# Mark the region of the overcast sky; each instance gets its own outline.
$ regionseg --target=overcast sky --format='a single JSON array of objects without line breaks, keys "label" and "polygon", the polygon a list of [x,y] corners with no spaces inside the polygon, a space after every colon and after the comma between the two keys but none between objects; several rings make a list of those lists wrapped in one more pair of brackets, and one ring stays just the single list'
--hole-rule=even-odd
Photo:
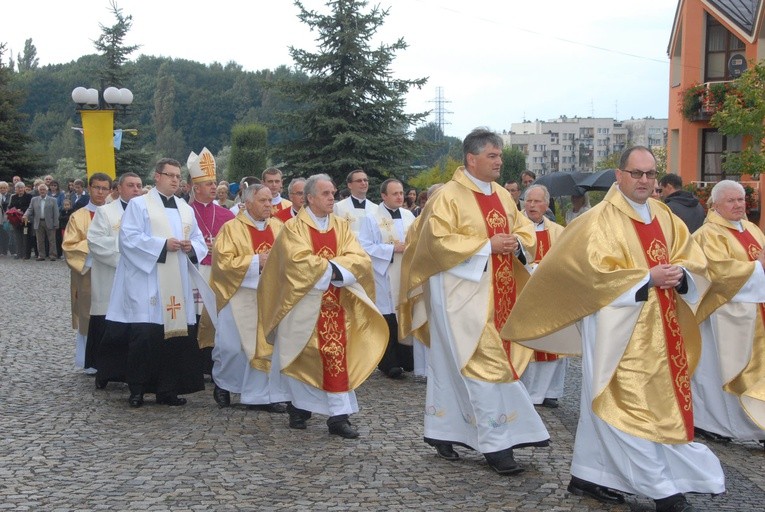
[{"label": "overcast sky", "polygon": [[[496,131],[508,130],[514,121],[555,118],[560,115],[628,118],[668,116],[668,60],[666,51],[677,3],[672,0],[617,1],[613,0],[471,0],[381,0],[380,5],[391,9],[375,40],[390,43],[403,36],[410,48],[399,53],[392,70],[397,78],[430,77],[423,89],[412,91],[407,98],[408,112],[433,110],[437,87],[442,87],[447,109],[445,133],[461,138],[475,126],[487,126]],[[287,47],[315,50],[314,36],[297,17],[298,10],[290,0],[218,0],[210,3],[197,0],[120,0],[118,4],[134,21],[127,43],[142,45],[136,53],[188,59],[205,63],[234,61],[252,71],[292,64]],[[4,3],[0,24],[0,38],[16,56],[27,38],[33,38],[41,65],[68,62],[94,50],[92,41],[100,35],[99,23],[114,24],[108,0],[16,0]],[[305,7],[327,13],[324,0],[303,0]]]}]

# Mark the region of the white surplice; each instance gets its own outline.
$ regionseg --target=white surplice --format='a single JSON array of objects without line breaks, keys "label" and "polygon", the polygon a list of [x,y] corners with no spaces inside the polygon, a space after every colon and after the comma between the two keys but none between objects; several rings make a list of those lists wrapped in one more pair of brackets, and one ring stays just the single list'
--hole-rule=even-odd
[{"label": "white surplice", "polygon": [[354,234],[358,237],[361,226],[360,219],[368,215],[373,215],[376,210],[378,205],[367,199],[365,199],[365,208],[355,208],[352,201],[350,196],[334,204],[334,214],[347,220]]},{"label": "white surplice", "polygon": [[[158,261],[166,242],[166,238],[153,236],[145,196],[140,196],[130,200],[122,219],[119,239],[121,255],[115,275],[114,284],[106,316],[107,320],[125,323],[150,323],[163,325],[163,309],[166,305],[162,303],[159,287]],[[165,208],[165,213],[175,238],[180,240],[185,239],[179,209],[187,209],[185,215],[190,217],[190,231],[188,237],[191,243],[198,262],[207,255],[207,248],[204,237],[199,229],[192,209],[183,199],[175,197],[177,209]],[[192,325],[196,323],[193,289],[189,274],[192,264],[185,254],[181,257],[180,274],[183,291],[187,324]],[[155,194],[157,201],[161,201],[158,190],[153,189],[146,195]]]},{"label": "white surplice", "polygon": [[91,316],[102,316],[106,315],[117,266],[119,261],[119,231],[124,211],[121,200],[116,200],[98,208],[89,228],[87,237],[92,266],[91,271]]}]

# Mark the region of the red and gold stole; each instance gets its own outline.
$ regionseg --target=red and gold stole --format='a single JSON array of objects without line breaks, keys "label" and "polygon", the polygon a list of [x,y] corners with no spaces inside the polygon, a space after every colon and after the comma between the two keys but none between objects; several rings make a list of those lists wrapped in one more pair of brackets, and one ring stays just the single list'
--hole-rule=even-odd
[{"label": "red and gold stole", "polygon": [[[661,289],[657,287],[656,291],[659,302],[668,358],[667,359],[673,386],[678,405],[685,425],[687,440],[692,441],[694,437],[693,408],[688,363],[684,342],[678,320],[676,305],[677,295],[675,289]],[[655,218],[649,225],[633,219],[633,224],[644,251],[649,268],[662,264],[669,264],[669,253],[659,220]]]},{"label": "red and gold stole", "polygon": [[[760,245],[750,232],[746,230],[740,232],[736,229],[729,228],[734,235],[735,238],[740,242],[748,256],[750,261],[756,261],[762,249]],[[765,322],[765,303],[760,303],[759,305],[764,324]]]},{"label": "red and gold stole", "polygon": [[534,262],[538,264],[544,256],[550,249],[550,240],[549,231],[545,230],[541,231],[535,231],[537,241],[536,252]]},{"label": "red and gold stole", "polygon": [[275,239],[271,227],[267,225],[263,231],[258,230],[256,227],[247,225],[251,239],[252,246],[254,254],[259,254],[271,251]]},{"label": "red and gold stole", "polygon": [[274,216],[279,212],[285,209],[283,201],[278,204],[272,204],[271,207],[271,212],[272,216]]},{"label": "red and gold stole", "polygon": [[96,211],[89,211],[91,221],[94,218],[95,212]]},{"label": "red and gold stole", "polygon": [[[550,248],[550,236],[549,231],[545,230],[541,231],[535,231],[537,242],[535,258],[534,263],[538,264],[549,250]],[[558,355],[546,352],[534,350],[534,361],[539,362],[551,362],[559,359]]]},{"label": "red and gold stole", "polygon": [[[491,255],[492,265],[492,284],[494,297],[494,324],[498,332],[502,329],[516,301],[516,284],[513,272],[513,255],[493,254]],[[510,234],[510,227],[506,212],[497,194],[486,195],[479,192],[473,192],[480,208],[486,225],[487,233],[489,238],[499,233]],[[511,353],[511,341],[502,339],[503,348],[507,356],[508,363],[513,373],[514,381],[519,378],[512,364]]]},{"label": "red and gold stole", "polygon": [[[288,207],[272,213],[272,217],[273,216],[285,223],[293,217],[292,212],[292,208]],[[273,211],[273,206],[272,209]]]},{"label": "red and gold stole", "polygon": [[[345,322],[345,313],[340,303],[341,289],[331,284],[322,296],[321,307],[316,328],[318,339],[318,348],[322,358],[323,368],[323,390],[330,392],[344,392],[349,390],[349,382],[346,353],[347,341]],[[310,229],[312,245],[315,254],[325,259],[329,260],[335,256],[337,251],[337,242],[334,228],[322,233],[312,227]]]}]

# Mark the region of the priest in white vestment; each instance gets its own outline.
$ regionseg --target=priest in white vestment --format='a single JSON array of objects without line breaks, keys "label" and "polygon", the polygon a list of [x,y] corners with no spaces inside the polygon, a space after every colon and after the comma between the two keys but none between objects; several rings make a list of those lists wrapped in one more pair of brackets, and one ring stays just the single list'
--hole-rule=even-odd
[{"label": "priest in white vestment", "polygon": [[127,353],[126,324],[105,321],[119,256],[119,233],[122,217],[129,201],[142,194],[142,180],[136,173],[128,172],[122,174],[117,182],[118,199],[98,208],[88,230],[87,238],[91,264],[91,306],[86,359],[91,359],[96,370],[96,388],[101,389],[110,381],[125,382]]},{"label": "priest in white vestment", "polygon": [[[426,205],[419,217],[412,245],[407,246],[402,265],[400,321],[402,337],[411,333],[430,344],[424,423],[425,442],[434,447],[440,457],[451,461],[460,458],[453,445],[466,446],[482,453],[492,469],[503,475],[516,474],[524,470],[514,459],[513,449],[528,446],[547,446],[550,437],[519,378],[533,351],[512,343],[510,339],[499,336],[499,329],[514,306],[517,292],[529,277],[523,265],[528,251],[533,254],[535,240],[531,222],[519,213],[509,192],[494,182],[500,174],[502,138],[486,129],[475,129],[463,141],[465,163]],[[425,302],[428,314],[418,318],[416,305]]]},{"label": "priest in white vestment", "polygon": [[334,204],[334,214],[346,220],[349,224],[352,232],[357,236],[361,227],[360,219],[368,215],[374,214],[378,206],[366,197],[369,185],[369,180],[367,174],[362,170],[358,169],[350,172],[346,178],[346,184],[350,192],[350,196]]},{"label": "priest in white vestment", "polygon": [[[686,225],[661,202],[651,199],[656,180],[656,162],[650,149],[638,145],[623,152],[615,183],[601,203],[566,227],[562,235],[536,269],[501,333],[532,348],[564,354],[582,353],[583,372],[579,422],[574,447],[569,492],[613,504],[625,501],[619,491],[653,498],[658,512],[694,511],[684,493],[721,493],[725,491],[724,476],[719,460],[704,444],[694,443],[693,407],[690,381],[701,351],[700,337],[694,311],[708,287],[705,256],[691,237]],[[538,303],[556,314],[542,316],[535,308]],[[581,319],[581,343],[576,339]]]},{"label": "priest in white vestment", "polygon": [[129,403],[131,407],[142,407],[145,393],[155,393],[157,403],[173,406],[185,405],[187,399],[177,396],[203,390],[204,385],[200,355],[196,339],[196,313],[194,304],[192,274],[199,276],[194,265],[207,255],[207,246],[191,208],[183,199],[174,196],[181,180],[181,164],[175,160],[163,157],[156,165],[154,174],[155,186],[148,194],[131,199],[123,216],[120,231],[120,257],[107,312],[107,320],[130,324],[128,366]]},{"label": "priest in white vestment", "polygon": [[711,194],[713,209],[709,211],[705,223],[692,235],[707,256],[712,284],[697,313],[697,319],[701,321],[702,347],[701,359],[692,381],[696,433],[708,439],[725,442],[731,439],[763,442],[765,435],[765,371],[762,364],[765,359],[765,276],[763,270],[765,237],[759,227],[746,219],[745,191],[741,184],[730,180],[723,180],[713,187]]},{"label": "priest in white vestment", "polygon": [[413,353],[411,343],[407,345],[399,342],[396,311],[398,307],[402,258],[405,247],[405,236],[416,217],[408,210],[402,207],[404,202],[404,191],[402,182],[392,178],[382,182],[380,189],[383,202],[377,207],[377,211],[361,219],[361,227],[358,237],[360,243],[371,259],[374,272],[376,304],[388,324],[390,335],[386,351],[378,366],[379,370],[392,379],[404,378],[404,372],[411,372],[414,368]]}]

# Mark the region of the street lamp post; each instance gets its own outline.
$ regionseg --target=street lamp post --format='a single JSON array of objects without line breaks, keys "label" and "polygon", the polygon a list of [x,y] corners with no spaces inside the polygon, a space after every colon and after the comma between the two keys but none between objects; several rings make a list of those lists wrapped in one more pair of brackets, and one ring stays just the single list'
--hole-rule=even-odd
[{"label": "street lamp post", "polygon": [[72,99],[78,106],[78,111],[82,117],[87,173],[88,177],[97,172],[104,172],[112,178],[116,177],[114,146],[114,113],[119,108],[126,110],[133,100],[133,93],[129,90],[124,88],[108,87],[102,93],[94,88],[77,87],[72,92]]}]

